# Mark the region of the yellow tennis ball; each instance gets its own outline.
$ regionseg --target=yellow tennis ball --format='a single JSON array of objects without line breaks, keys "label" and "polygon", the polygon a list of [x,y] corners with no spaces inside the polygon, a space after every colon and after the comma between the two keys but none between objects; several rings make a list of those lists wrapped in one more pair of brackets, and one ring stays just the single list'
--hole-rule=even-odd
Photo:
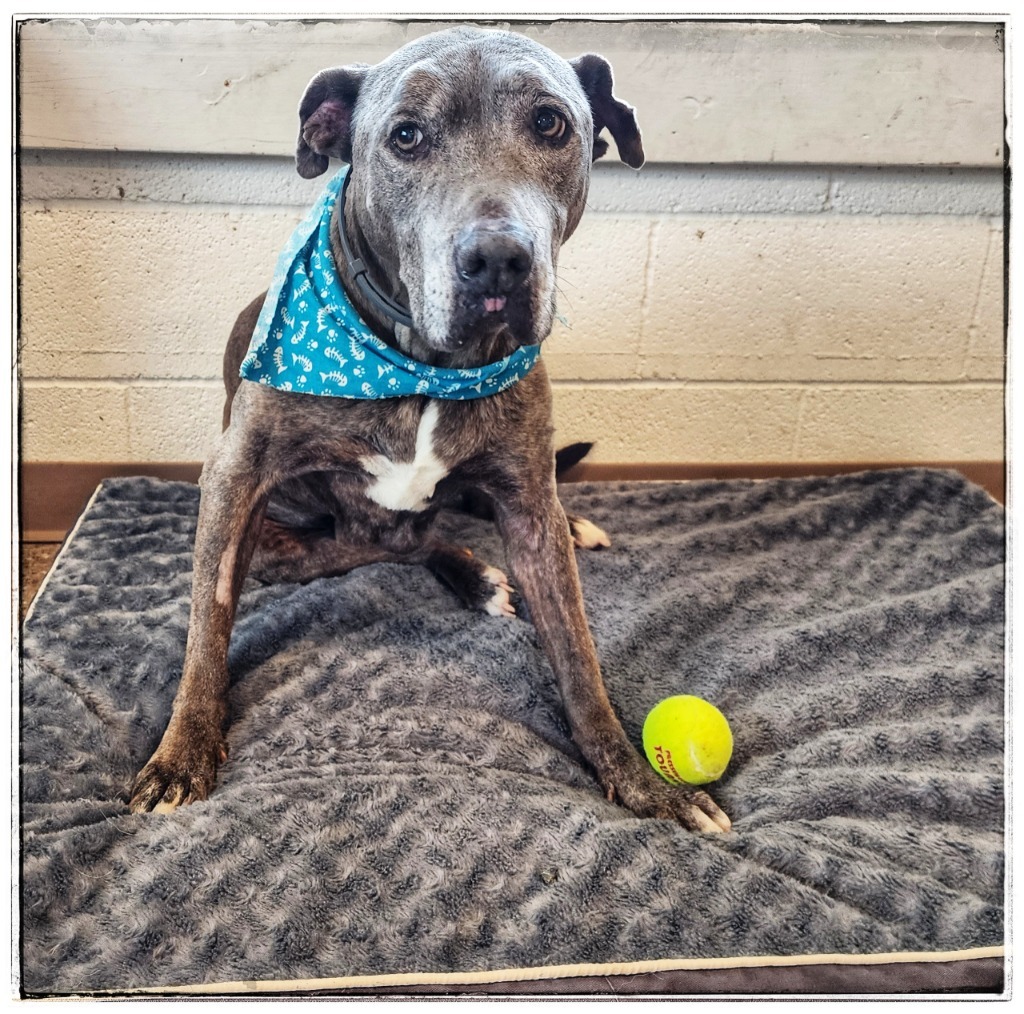
[{"label": "yellow tennis ball", "polygon": [[733,739],[728,721],[716,707],[701,698],[689,694],[665,698],[650,711],[644,723],[642,736],[645,753],[652,765],[667,781],[677,784],[701,785],[717,780],[724,772],[732,755]]}]

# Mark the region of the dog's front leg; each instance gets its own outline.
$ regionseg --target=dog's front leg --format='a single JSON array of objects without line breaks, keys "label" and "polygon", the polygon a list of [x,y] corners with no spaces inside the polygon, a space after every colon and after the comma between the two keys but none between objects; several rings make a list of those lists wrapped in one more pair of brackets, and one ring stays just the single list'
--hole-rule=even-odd
[{"label": "dog's front leg", "polygon": [[515,582],[526,601],[540,641],[556,675],[575,742],[594,769],[609,799],[616,799],[639,816],[675,819],[691,830],[718,832],[730,830],[730,820],[705,792],[691,788],[671,786],[657,775],[630,743],[608,699],[586,618],[577,568],[566,518],[552,487],[512,505],[507,500],[498,508],[498,522]]},{"label": "dog's front leg", "polygon": [[226,760],[227,749],[224,737],[227,714],[228,671],[227,664],[228,645],[240,591],[259,532],[266,496],[260,490],[257,469],[227,441],[204,467],[193,564],[193,594],[182,679],[173,706],[169,724],[155,753],[134,781],[129,805],[133,812],[161,811],[206,798],[213,786],[218,764]]}]

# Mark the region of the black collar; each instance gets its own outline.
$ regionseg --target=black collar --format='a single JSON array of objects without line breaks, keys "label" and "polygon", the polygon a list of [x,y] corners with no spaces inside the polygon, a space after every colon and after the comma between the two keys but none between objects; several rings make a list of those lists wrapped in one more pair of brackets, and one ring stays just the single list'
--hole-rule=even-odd
[{"label": "black collar", "polygon": [[414,326],[408,309],[392,300],[376,286],[369,276],[366,266],[361,259],[355,256],[347,239],[344,210],[347,188],[352,175],[351,167],[345,177],[339,199],[339,230],[341,247],[350,274],[359,291],[371,305],[389,319],[410,329]]}]

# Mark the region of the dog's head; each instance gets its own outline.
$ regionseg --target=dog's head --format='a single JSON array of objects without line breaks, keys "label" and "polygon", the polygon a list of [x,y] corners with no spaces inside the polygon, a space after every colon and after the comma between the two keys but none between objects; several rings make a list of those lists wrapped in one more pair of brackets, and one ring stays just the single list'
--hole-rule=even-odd
[{"label": "dog's head", "polygon": [[416,337],[434,351],[467,353],[540,342],[550,333],[554,317],[558,250],[575,229],[585,206],[591,164],[608,150],[600,131],[609,129],[623,161],[637,169],[645,159],[633,109],[613,96],[611,66],[600,56],[588,54],[567,62],[542,45],[514,33],[456,28],[415,40],[376,66],[356,65],[325,70],[310,83],[301,101],[297,169],[307,179],[325,173],[332,155],[353,165],[347,200],[362,250],[377,283],[408,304]]}]

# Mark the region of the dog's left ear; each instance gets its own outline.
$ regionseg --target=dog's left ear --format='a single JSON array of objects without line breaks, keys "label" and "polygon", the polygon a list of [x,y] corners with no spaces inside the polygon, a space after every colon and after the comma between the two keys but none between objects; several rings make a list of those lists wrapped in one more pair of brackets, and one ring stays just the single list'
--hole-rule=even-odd
[{"label": "dog's left ear", "polygon": [[596,54],[584,54],[569,62],[575,71],[588,98],[592,112],[594,128],[593,157],[595,161],[607,152],[608,143],[598,135],[607,126],[615,141],[621,161],[634,168],[640,168],[645,160],[641,136],[633,107],[616,98],[613,94],[613,82],[611,66],[604,58]]}]

